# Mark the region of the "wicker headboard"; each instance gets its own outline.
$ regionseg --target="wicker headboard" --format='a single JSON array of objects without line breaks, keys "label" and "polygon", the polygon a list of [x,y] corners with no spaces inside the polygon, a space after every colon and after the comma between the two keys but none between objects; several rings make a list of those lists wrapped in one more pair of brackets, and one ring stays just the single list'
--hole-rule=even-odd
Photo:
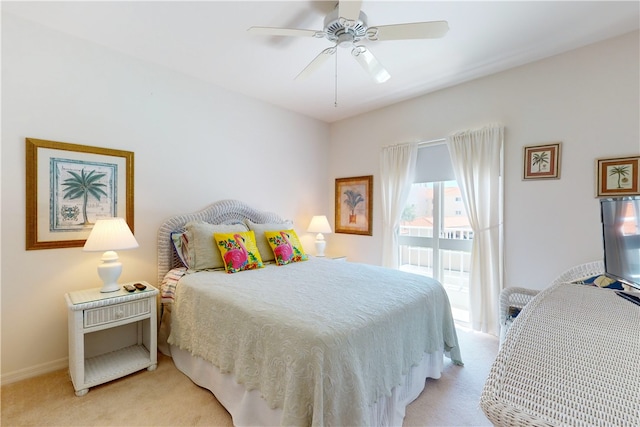
[{"label": "wicker headboard", "polygon": [[159,287],[166,273],[173,268],[181,267],[182,263],[178,257],[173,244],[171,236],[171,232],[181,231],[184,229],[184,225],[190,221],[199,220],[214,224],[225,224],[241,222],[245,219],[248,219],[255,223],[275,223],[284,221],[281,217],[274,213],[261,211],[252,208],[242,202],[235,200],[223,200],[214,203],[197,212],[178,215],[169,218],[162,223],[158,231],[157,250],[158,250],[157,265],[158,280],[157,284]]}]

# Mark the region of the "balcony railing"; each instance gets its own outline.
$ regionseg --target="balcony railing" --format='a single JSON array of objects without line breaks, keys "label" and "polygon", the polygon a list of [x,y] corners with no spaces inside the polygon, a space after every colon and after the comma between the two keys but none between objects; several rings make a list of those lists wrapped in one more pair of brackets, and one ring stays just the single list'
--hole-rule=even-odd
[{"label": "balcony railing", "polygon": [[443,285],[448,295],[456,320],[468,321],[469,293],[469,272],[471,260],[471,250],[473,235],[473,230],[456,228],[443,230],[437,242],[439,249],[439,266],[440,272],[434,273],[434,240],[432,236],[432,229],[424,227],[401,226],[399,240],[399,253],[400,269],[438,279]]},{"label": "balcony railing", "polygon": [[[469,240],[473,240],[474,233],[472,229],[468,228],[450,227],[452,228],[446,228],[440,232],[440,238],[446,239]],[[400,236],[433,237],[433,229],[429,227],[401,225],[399,231]]]}]

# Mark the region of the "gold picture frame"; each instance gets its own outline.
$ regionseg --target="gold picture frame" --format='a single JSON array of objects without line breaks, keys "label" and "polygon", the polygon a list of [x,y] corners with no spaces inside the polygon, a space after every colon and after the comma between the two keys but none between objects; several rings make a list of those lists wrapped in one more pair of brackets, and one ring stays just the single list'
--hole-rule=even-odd
[{"label": "gold picture frame", "polygon": [[372,235],[372,222],[373,200],[372,196],[373,180],[373,175],[348,178],[339,178],[335,180],[335,233],[341,233],[363,235]]},{"label": "gold picture frame", "polygon": [[561,143],[555,143],[523,147],[523,156],[524,160],[523,175],[523,180],[554,179],[559,179],[560,175],[560,165]]},{"label": "gold picture frame", "polygon": [[30,138],[26,138],[26,250],[79,247],[83,246],[96,219],[111,217],[124,217],[133,233],[134,227],[134,152]]},{"label": "gold picture frame", "polygon": [[596,197],[623,196],[640,195],[640,156],[628,156],[630,157],[596,159]]}]

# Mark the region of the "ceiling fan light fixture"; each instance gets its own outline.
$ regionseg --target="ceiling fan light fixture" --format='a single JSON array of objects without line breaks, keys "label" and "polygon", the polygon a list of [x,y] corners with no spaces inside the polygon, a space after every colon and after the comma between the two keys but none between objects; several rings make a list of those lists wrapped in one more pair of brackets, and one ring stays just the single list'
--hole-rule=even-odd
[{"label": "ceiling fan light fixture", "polygon": [[342,33],[337,37],[336,44],[339,46],[344,48],[353,46],[354,42],[356,42],[357,41],[352,34],[348,33]]},{"label": "ceiling fan light fixture", "polygon": [[352,49],[351,54],[356,60],[369,74],[377,83],[383,83],[390,79],[390,75],[389,73],[371,52],[371,51],[364,46],[358,45]]}]

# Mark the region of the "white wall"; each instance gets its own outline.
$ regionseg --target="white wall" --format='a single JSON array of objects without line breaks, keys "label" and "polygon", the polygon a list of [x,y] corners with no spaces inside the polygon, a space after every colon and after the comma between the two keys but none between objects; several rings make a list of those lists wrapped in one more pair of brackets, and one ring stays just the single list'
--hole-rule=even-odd
[{"label": "white wall", "polygon": [[[335,234],[331,244],[344,250],[350,259],[380,264],[381,227],[379,153],[382,146],[414,140],[431,140],[441,138],[457,131],[477,128],[493,122],[501,122],[505,127],[505,215],[506,285],[542,288],[560,273],[576,264],[603,258],[598,200],[595,196],[594,162],[596,158],[636,155],[640,152],[639,32],[627,35],[417,98],[334,124],[331,129],[330,174],[333,178],[374,174],[374,220],[372,237]],[[523,146],[557,142],[562,142],[561,175],[560,180],[522,181]]]},{"label": "white wall", "polygon": [[1,290],[2,294],[2,382],[66,366],[67,342],[65,292],[100,286],[96,270],[100,254],[82,252],[81,248],[25,251],[25,137],[134,151],[135,155],[135,234],[141,248],[119,253],[124,266],[122,280],[145,280],[156,283],[156,234],[159,224],[170,215],[198,210],[216,200],[230,198],[242,200],[258,208],[276,212],[295,221],[305,245],[312,249],[313,236],[303,232],[312,215],[331,206],[331,197],[318,197],[327,180],[329,128],[327,124],[286,111],[105,49],[100,46],[58,33],[3,12],[2,17],[2,250]]}]

